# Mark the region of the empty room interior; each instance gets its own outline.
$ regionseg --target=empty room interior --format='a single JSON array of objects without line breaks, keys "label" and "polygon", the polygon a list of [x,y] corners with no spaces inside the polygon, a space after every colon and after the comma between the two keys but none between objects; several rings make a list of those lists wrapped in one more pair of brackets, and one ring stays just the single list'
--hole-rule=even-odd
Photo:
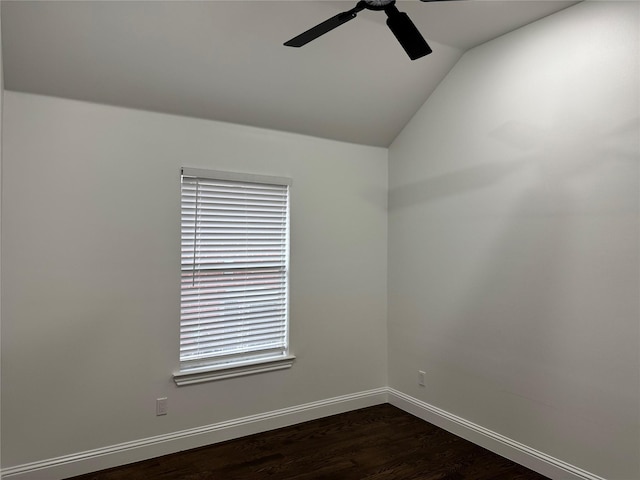
[{"label": "empty room interior", "polygon": [[[550,478],[576,480],[639,480],[640,472],[640,3],[633,1],[340,1],[2,1],[1,5],[1,276],[0,477],[13,480],[58,480],[387,403]],[[230,247],[240,202],[220,214],[208,196],[258,205],[243,228],[269,236]],[[236,307],[238,295],[253,296],[257,283],[269,285],[259,303]],[[283,44],[302,33],[317,37],[301,46]]]}]

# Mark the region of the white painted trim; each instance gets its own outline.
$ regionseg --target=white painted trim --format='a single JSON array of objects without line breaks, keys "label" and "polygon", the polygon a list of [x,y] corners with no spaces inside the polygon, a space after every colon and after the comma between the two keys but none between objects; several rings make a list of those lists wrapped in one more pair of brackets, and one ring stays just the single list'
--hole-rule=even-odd
[{"label": "white painted trim", "polygon": [[216,443],[244,436],[267,431],[387,402],[387,387],[350,394],[227,421],[110,446],[7,468],[2,470],[2,478],[9,480],[57,480],[160,456]]},{"label": "white painted trim", "polygon": [[601,477],[591,473],[539,451],[465,419],[389,387],[388,392],[388,402],[393,405],[432,424],[442,428],[452,433],[550,478],[560,480],[606,480]]},{"label": "white painted trim", "polygon": [[428,422],[553,479],[562,480],[606,480],[598,476],[439,408],[391,388],[383,387],[376,389],[350,394],[227,421],[147,438],[3,469],[1,478],[9,480],[57,480],[216,443],[244,436],[267,431],[387,402]]},{"label": "white painted trim", "polygon": [[182,386],[249,375],[266,372],[291,368],[295,359],[295,355],[288,355],[285,357],[279,357],[275,359],[262,360],[258,362],[254,361],[246,364],[221,367],[213,367],[183,371],[174,373],[173,377],[175,382],[178,386]]},{"label": "white painted trim", "polygon": [[291,186],[293,182],[291,178],[244,173],[220,171],[187,167],[182,167],[181,171],[183,175],[191,177],[207,178],[208,179],[255,183],[260,183],[274,185],[286,185]]}]

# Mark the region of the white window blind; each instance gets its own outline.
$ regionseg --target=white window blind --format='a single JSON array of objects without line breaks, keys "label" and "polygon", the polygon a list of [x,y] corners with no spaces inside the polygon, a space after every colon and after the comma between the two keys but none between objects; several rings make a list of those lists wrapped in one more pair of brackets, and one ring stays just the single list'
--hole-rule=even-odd
[{"label": "white window blind", "polygon": [[204,171],[184,168],[182,172],[181,191],[181,300],[180,355],[181,371],[203,367],[230,367],[288,355],[288,267],[289,187],[287,179]]}]

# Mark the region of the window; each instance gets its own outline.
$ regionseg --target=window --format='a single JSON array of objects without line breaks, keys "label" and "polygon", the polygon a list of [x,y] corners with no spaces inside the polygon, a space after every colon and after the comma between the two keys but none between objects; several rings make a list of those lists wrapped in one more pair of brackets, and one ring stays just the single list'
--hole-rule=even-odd
[{"label": "window", "polygon": [[288,349],[289,179],[183,168],[181,179],[181,308],[180,331],[180,372],[174,375],[177,384],[181,385],[291,367],[293,360]]}]

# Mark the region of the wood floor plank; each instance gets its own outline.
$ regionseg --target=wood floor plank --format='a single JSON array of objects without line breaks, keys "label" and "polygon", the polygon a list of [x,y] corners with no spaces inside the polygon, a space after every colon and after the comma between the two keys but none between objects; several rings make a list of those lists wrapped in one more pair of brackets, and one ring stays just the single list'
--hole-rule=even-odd
[{"label": "wood floor plank", "polygon": [[81,476],[69,480],[288,480],[535,480],[549,480],[543,476],[430,424],[388,404],[383,404],[263,433]]}]

